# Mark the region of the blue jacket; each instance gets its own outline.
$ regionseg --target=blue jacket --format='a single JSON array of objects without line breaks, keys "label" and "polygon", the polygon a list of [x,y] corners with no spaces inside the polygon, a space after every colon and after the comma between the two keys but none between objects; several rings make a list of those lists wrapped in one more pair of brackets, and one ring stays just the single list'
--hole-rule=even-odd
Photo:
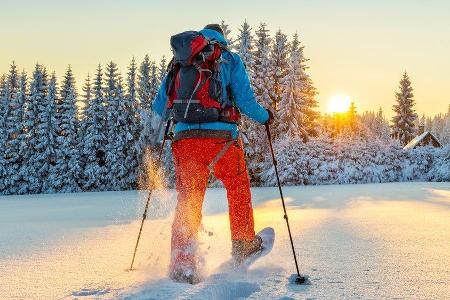
[{"label": "blue jacket", "polygon": [[[225,51],[221,54],[225,61],[221,65],[221,75],[224,99],[220,100],[224,102],[229,102],[226,86],[230,85],[232,94],[236,104],[240,111],[252,119],[262,124],[268,120],[269,116],[265,108],[256,102],[255,96],[250,84],[250,82],[243,63],[238,54]],[[198,123],[186,123],[180,122],[176,124],[174,131],[178,132],[186,130],[198,129],[213,130],[228,130],[232,132],[233,139],[238,137],[238,129],[236,124],[220,122]],[[161,116],[167,104],[168,99],[165,92],[166,78],[164,78],[158,93],[153,103],[153,110]],[[210,29],[204,29],[199,32],[206,37],[217,41],[227,46],[227,40],[219,33]]]}]

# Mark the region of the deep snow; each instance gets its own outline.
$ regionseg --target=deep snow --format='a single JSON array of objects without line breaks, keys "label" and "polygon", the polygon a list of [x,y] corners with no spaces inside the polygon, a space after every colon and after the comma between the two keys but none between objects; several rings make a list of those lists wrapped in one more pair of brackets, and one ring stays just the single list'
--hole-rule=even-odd
[{"label": "deep snow", "polygon": [[255,263],[246,274],[228,274],[217,268],[229,258],[230,247],[227,208],[224,189],[209,189],[206,196],[201,240],[206,280],[195,286],[172,283],[166,276],[169,255],[170,227],[174,200],[173,191],[154,197],[150,220],[146,222],[136,262],[137,271],[126,272],[130,262],[145,196],[145,192],[119,192],[0,197],[0,299],[107,298],[144,299],[228,299],[247,298],[252,299],[361,298],[365,299],[384,298],[444,299],[450,297],[450,183],[412,183],[286,187],[285,192],[288,202],[288,210],[301,270],[310,277],[311,285],[295,286],[288,283],[288,278],[295,270],[293,264],[279,198],[276,188],[253,188],[256,229],[273,226],[277,234],[273,251]]}]

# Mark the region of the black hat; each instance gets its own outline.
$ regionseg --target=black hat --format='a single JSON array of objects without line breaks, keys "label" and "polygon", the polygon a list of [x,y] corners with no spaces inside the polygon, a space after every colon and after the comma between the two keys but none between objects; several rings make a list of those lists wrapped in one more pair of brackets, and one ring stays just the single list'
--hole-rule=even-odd
[{"label": "black hat", "polygon": [[220,33],[222,35],[224,35],[224,33],[220,25],[218,24],[209,24],[205,26],[204,29],[208,29],[213,30]]}]

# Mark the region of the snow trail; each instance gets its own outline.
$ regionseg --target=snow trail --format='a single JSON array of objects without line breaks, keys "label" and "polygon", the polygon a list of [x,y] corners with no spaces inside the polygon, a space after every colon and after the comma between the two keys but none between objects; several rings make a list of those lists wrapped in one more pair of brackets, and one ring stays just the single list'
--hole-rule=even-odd
[{"label": "snow trail", "polygon": [[375,298],[444,299],[450,294],[450,218],[450,183],[402,183],[358,185],[290,187],[285,188],[290,219],[301,271],[310,277],[311,285],[295,286],[288,283],[289,276],[295,272],[284,222],[276,188],[253,188],[256,230],[269,226],[275,228],[276,238],[272,252],[259,260],[244,274],[231,274],[220,271],[219,266],[230,257],[230,235],[224,189],[209,189],[206,196],[203,225],[200,238],[206,279],[196,286],[171,282],[166,276],[169,260],[171,213],[174,202],[173,191],[154,200],[151,217],[146,222],[136,260],[136,271],[127,273],[139,225],[145,193],[129,192],[0,197],[0,299],[93,299],[238,299]]}]

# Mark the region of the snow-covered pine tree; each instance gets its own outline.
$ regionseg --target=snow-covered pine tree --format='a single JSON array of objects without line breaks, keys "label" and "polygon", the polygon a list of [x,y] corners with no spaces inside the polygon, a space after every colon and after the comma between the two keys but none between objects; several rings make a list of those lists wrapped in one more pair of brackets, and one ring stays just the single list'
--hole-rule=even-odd
[{"label": "snow-covered pine tree", "polygon": [[58,176],[56,167],[57,161],[57,149],[59,149],[59,145],[57,139],[59,128],[59,122],[57,108],[58,98],[57,81],[55,73],[51,73],[53,74],[48,82],[47,93],[44,100],[39,107],[38,117],[39,121],[39,132],[43,133],[38,136],[37,141],[36,148],[39,155],[38,159],[40,163],[41,167],[38,171],[38,173],[44,180],[42,186],[42,192],[47,193],[52,193],[57,191],[57,187],[54,186],[55,181],[53,180]]},{"label": "snow-covered pine tree", "polygon": [[[120,150],[117,145],[121,143],[115,140],[119,137],[118,131],[121,130],[118,125],[118,117],[120,102],[122,95],[120,95],[121,90],[118,86],[119,77],[117,65],[111,61],[106,65],[105,74],[105,79],[104,94],[107,110],[107,136],[108,142],[106,148],[107,189],[108,190],[120,190],[120,187],[118,183],[118,178],[115,177],[116,173],[113,169],[117,164],[117,160],[121,161]],[[140,104],[144,105],[146,104],[142,103]]]},{"label": "snow-covered pine tree", "polygon": [[450,144],[450,106],[449,104],[448,110],[445,116],[444,123],[443,133],[441,138],[441,142],[443,145],[447,145]]},{"label": "snow-covered pine tree", "polygon": [[271,86],[269,91],[272,102],[272,106],[277,113],[278,111],[282,96],[284,92],[283,85],[286,76],[288,71],[290,46],[288,43],[287,36],[279,29],[276,33],[270,54],[271,66]]},{"label": "snow-covered pine tree", "polygon": [[167,61],[165,56],[163,56],[160,62],[158,69],[159,84],[161,83],[166,75],[167,71]]},{"label": "snow-covered pine tree", "polygon": [[137,93],[137,84],[136,86],[137,76],[136,72],[137,70],[136,61],[134,57],[133,57],[128,68],[127,77],[127,84],[128,92],[127,96],[129,100],[130,100],[132,105],[131,108],[133,113],[135,113],[138,104]]},{"label": "snow-covered pine tree", "polygon": [[6,75],[4,74],[3,73],[0,77],[0,95],[2,96],[4,95],[4,91],[6,84]]},{"label": "snow-covered pine tree", "polygon": [[[285,132],[279,130],[280,128],[279,123],[285,121],[280,119],[280,110],[288,109],[285,107],[281,108],[280,102],[281,102],[284,95],[285,88],[284,84],[287,75],[289,63],[288,59],[291,45],[289,45],[286,34],[285,34],[279,29],[275,34],[273,42],[269,56],[271,65],[270,68],[270,74],[266,74],[270,79],[270,86],[269,90],[271,101],[271,106],[273,109],[275,116],[274,122],[272,128],[272,136],[275,142],[279,136],[285,134]],[[265,163],[262,172],[266,172],[273,167],[269,164]]]},{"label": "snow-covered pine tree", "polygon": [[47,86],[48,82],[46,69],[41,65],[36,64],[30,84],[30,94],[25,106],[24,123],[24,129],[26,133],[26,148],[23,157],[24,165],[21,171],[21,175],[26,183],[21,188],[21,193],[41,193],[43,190],[43,186],[45,178],[41,177],[41,170],[46,170],[47,161],[43,157],[43,153],[45,149],[42,142],[45,138],[47,134],[43,129],[47,123],[46,106]]},{"label": "snow-covered pine tree", "polygon": [[[271,39],[269,35],[269,31],[265,23],[261,23],[256,33],[254,60],[253,71],[254,69],[253,80],[253,85],[257,101],[266,108],[271,108],[272,102],[270,96],[271,80],[270,76],[271,72],[271,66],[269,54],[270,53]],[[246,130],[245,135],[248,140],[248,144],[245,150],[248,161],[248,167],[251,178],[255,184],[260,184],[260,174],[263,168],[262,163],[264,161],[263,157],[268,154],[267,140],[264,127],[254,122],[250,122]]]},{"label": "snow-covered pine tree", "polygon": [[162,81],[165,75],[166,69],[165,62],[165,58],[162,58],[161,66],[157,66],[155,62],[152,62],[151,71],[150,81],[151,85],[151,91],[150,98],[151,104],[149,110],[145,112],[145,135],[146,139],[144,145],[149,145],[155,141],[155,135],[156,131],[152,128],[155,126],[154,122],[157,121],[153,112],[152,105],[153,100],[155,99],[157,95]]},{"label": "snow-covered pine tree", "polygon": [[402,145],[406,145],[415,135],[416,131],[414,123],[417,118],[414,108],[414,98],[412,85],[409,77],[406,71],[400,81],[400,91],[396,93],[396,103],[393,107],[395,114],[392,120],[392,135],[395,139],[399,140]]},{"label": "snow-covered pine tree", "polygon": [[25,130],[25,112],[26,104],[28,100],[28,81],[27,74],[23,70],[20,76],[19,86],[19,90],[17,94],[17,100],[16,102],[19,106],[20,124],[18,124],[18,153],[18,171],[14,180],[17,184],[13,187],[12,193],[18,194],[22,194],[26,192],[27,188],[26,177],[24,176],[27,165],[26,160],[25,162],[28,145],[27,140],[27,133]]},{"label": "snow-covered pine tree", "polygon": [[238,37],[236,41],[236,48],[235,46],[237,52],[240,56],[243,62],[246,67],[246,70],[250,78],[252,78],[254,61],[254,56],[253,52],[254,44],[254,39],[251,28],[245,19],[239,31]]},{"label": "snow-covered pine tree", "polygon": [[[163,56],[158,67],[158,76],[159,80],[158,83],[158,88],[155,94],[155,98],[159,90],[160,85],[162,84],[167,74],[168,64],[165,56]],[[154,126],[152,127],[158,128],[159,125],[161,120],[160,119],[159,120],[157,115],[155,116],[154,114],[152,123]],[[155,138],[154,141],[158,140],[159,137],[156,137],[156,136],[158,133],[156,129],[155,134]]]},{"label": "snow-covered pine tree", "polygon": [[419,117],[416,121],[418,125],[425,125],[426,119],[426,118],[425,114],[422,114],[422,115],[419,120]]},{"label": "snow-covered pine tree", "polygon": [[[92,87],[91,80],[89,72],[82,88],[83,94],[79,99],[77,106],[78,110],[78,118],[79,122],[78,133],[79,150],[80,156],[80,168],[84,171],[86,163],[85,156],[83,155],[84,143],[85,139],[84,138],[87,126],[91,120],[87,120],[86,115],[87,109],[90,104],[92,97]],[[84,176],[80,173],[80,187],[83,189]]]},{"label": "snow-covered pine tree", "polygon": [[[302,125],[304,117],[302,107],[304,105],[301,92],[304,83],[301,65],[299,44],[297,35],[296,33],[292,42],[292,46],[289,61],[289,65],[285,67],[287,70],[287,74],[278,79],[277,86],[279,92],[282,92],[279,102],[279,110],[277,113],[277,119],[274,124],[277,128],[276,132],[283,133],[280,135],[287,135],[292,138],[302,136],[303,139],[307,139],[307,135],[301,135]],[[281,68],[275,66],[275,67],[281,75]],[[276,93],[272,93],[272,97],[276,97]],[[273,99],[277,102],[277,98],[271,98]]]},{"label": "snow-covered pine tree", "polygon": [[[0,78],[0,151],[3,151],[2,146],[5,142],[6,138],[6,134],[4,122],[4,113],[6,110],[6,103],[4,98],[6,85],[6,76],[3,74]],[[4,194],[6,189],[6,163],[4,159],[3,155],[0,155],[0,195]]]},{"label": "snow-covered pine tree", "polygon": [[152,96],[154,93],[151,80],[151,74],[152,64],[153,64],[150,60],[149,55],[145,55],[144,59],[139,67],[138,84],[137,92],[139,97],[140,109],[145,111],[151,109],[151,104],[153,99]]},{"label": "snow-covered pine tree", "polygon": [[309,76],[306,72],[307,67],[305,63],[307,61],[304,57],[303,52],[303,48],[300,44],[297,33],[295,34],[292,41],[287,74],[281,82],[283,92],[279,108],[278,119],[275,123],[278,132],[283,134],[287,133],[290,137],[299,136],[303,141],[307,141],[312,137],[316,136],[318,132],[317,118],[321,115],[316,111],[317,105],[315,98],[315,91]]},{"label": "snow-covered pine tree", "polygon": [[[85,119],[86,115],[86,110],[88,106],[88,105],[91,101],[92,97],[92,85],[91,81],[90,74],[88,73],[85,81],[83,87],[82,86],[83,95],[79,101],[79,104],[77,105],[78,109],[78,117],[81,122]],[[81,127],[85,126],[80,124],[80,128]]]},{"label": "snow-covered pine tree", "polygon": [[[5,118],[4,116],[7,108],[7,104],[5,96],[6,92],[6,75],[2,74],[0,78],[0,151],[3,151],[2,146],[5,142],[6,138],[5,122]],[[6,168],[4,159],[3,155],[0,155],[0,196],[3,192],[2,191],[6,189]]]},{"label": "snow-covered pine tree", "polygon": [[321,116],[319,120],[318,119],[320,133],[319,134],[320,136],[331,137],[333,129],[333,122],[331,114],[325,113],[322,115]]},{"label": "snow-covered pine tree", "polygon": [[355,103],[353,100],[350,104],[350,106],[346,114],[347,115],[347,119],[348,129],[350,133],[350,134],[354,135],[360,133],[358,132],[359,130],[358,117]]},{"label": "snow-covered pine tree", "polygon": [[[301,92],[304,103],[303,109],[303,113],[305,116],[302,126],[302,135],[307,136],[309,138],[318,136],[319,130],[319,126],[317,121],[321,114],[317,111],[318,107],[318,103],[316,99],[317,94],[317,90],[314,85],[313,81],[308,73],[309,66],[306,63],[310,60],[304,56],[304,46],[302,46],[300,42],[298,44],[300,64],[302,71],[302,78],[304,83]],[[293,39],[291,51],[293,51],[296,49],[295,40],[298,40],[298,36],[299,35],[295,34]]]},{"label": "snow-covered pine tree", "polygon": [[433,117],[432,124],[431,132],[436,136],[438,140],[441,140],[443,135],[443,132],[445,124],[445,119],[443,114],[439,113]]},{"label": "snow-covered pine tree", "polygon": [[364,123],[368,121],[364,116],[364,112],[362,115],[358,114],[356,104],[352,101],[348,110],[345,114],[345,123],[344,132],[348,137],[357,139],[360,141],[367,141],[371,139],[375,139],[379,140],[380,136],[380,132],[373,132],[378,130],[377,117],[377,113],[373,112],[370,112],[370,124]]},{"label": "snow-covered pine tree", "polygon": [[426,119],[425,126],[425,130],[430,131],[431,133],[433,126],[433,119],[431,117],[427,117]]},{"label": "snow-covered pine tree", "polygon": [[235,48],[234,47],[235,41],[232,37],[231,34],[231,30],[228,24],[227,25],[223,19],[220,24],[221,27],[224,33],[224,36],[228,43],[228,47],[231,49]]},{"label": "snow-covered pine tree", "polygon": [[140,146],[139,140],[141,132],[141,122],[138,107],[136,88],[136,71],[137,69],[135,59],[133,58],[128,69],[127,78],[127,87],[128,89],[127,94],[124,100],[125,108],[124,114],[125,120],[124,128],[126,135],[125,145],[123,150],[125,153],[125,159],[124,163],[128,170],[128,173],[126,179],[125,188],[130,189],[136,189],[138,172],[139,167],[142,156],[142,150]]},{"label": "snow-covered pine tree", "polygon": [[106,190],[107,177],[106,160],[106,147],[108,142],[107,133],[107,115],[105,101],[103,95],[103,82],[101,66],[99,64],[94,82],[92,99],[87,103],[87,107],[85,113],[83,143],[83,149],[82,154],[84,164],[82,178],[82,187],[84,191],[101,191]]},{"label": "snow-covered pine tree", "polygon": [[53,182],[54,190],[61,192],[77,192],[81,190],[79,185],[81,169],[79,164],[80,160],[80,152],[77,131],[78,125],[76,103],[77,95],[74,76],[71,67],[69,66],[64,76],[60,91],[60,98],[57,104],[57,115],[58,131],[57,142],[58,146],[57,151],[57,159],[55,167],[55,172]]},{"label": "snow-covered pine tree", "polygon": [[[155,146],[155,143],[158,143],[160,138],[161,138],[161,133],[163,124],[164,120],[162,120],[156,113],[155,115],[152,111],[151,118],[151,122],[150,122],[146,121],[146,124],[151,124],[152,125],[145,125],[145,130],[153,130],[150,141],[146,143],[149,144],[153,147]],[[167,64],[165,56],[163,56],[160,62],[158,69],[159,84],[160,86],[166,76],[167,70]],[[159,85],[158,88],[159,90]]]},{"label": "snow-covered pine tree", "polygon": [[126,109],[126,98],[123,91],[123,86],[122,79],[118,71],[117,65],[112,61],[107,64],[105,72],[106,76],[105,92],[105,99],[107,107],[107,116],[108,142],[106,154],[106,164],[108,172],[107,177],[107,190],[121,190],[127,187],[128,168],[125,164],[126,153],[125,153],[127,137],[128,133],[126,127],[127,116],[125,111]]},{"label": "snow-covered pine tree", "polygon": [[366,134],[368,139],[373,139],[378,137],[376,130],[377,126],[377,115],[378,114],[373,111],[366,111],[361,114],[361,115],[357,116],[359,117],[359,121],[364,129],[364,131]]},{"label": "snow-covered pine tree", "polygon": [[3,74],[0,78],[0,139],[1,139],[5,138],[5,134],[4,129],[5,116],[7,111],[8,104],[7,99],[7,91],[6,76],[7,75]]},{"label": "snow-covered pine tree", "polygon": [[[17,68],[17,66],[14,61],[13,61],[10,66],[10,70],[6,78],[6,87],[9,93],[7,96],[9,105],[8,110],[10,110],[14,107],[11,107],[11,102],[16,95],[19,89],[19,81],[20,83],[19,74]],[[5,116],[8,117],[8,115]]]},{"label": "snow-covered pine tree", "polygon": [[[158,93],[161,81],[160,76],[160,72],[158,67],[154,61],[151,62],[150,82],[150,102],[151,102],[154,102],[153,101],[157,94]],[[151,111],[151,109],[152,103],[150,103],[150,109]]]},{"label": "snow-covered pine tree", "polygon": [[271,70],[270,49],[272,41],[268,31],[266,23],[261,23],[258,29],[255,33],[256,37],[255,43],[254,62],[254,72],[253,85],[255,89],[256,97],[259,103],[268,108],[270,107],[273,109],[272,103],[270,95],[270,90],[272,86],[272,78],[270,78]]},{"label": "snow-covered pine tree", "polygon": [[[7,82],[7,78],[5,74],[3,74],[0,79],[0,143],[1,141],[0,147],[3,145],[6,139],[6,116],[8,112],[9,106],[9,88]],[[0,161],[0,168],[5,166],[4,165],[4,161]],[[0,160],[3,159],[3,158],[0,158]],[[2,157],[2,155],[0,155],[0,157]]]},{"label": "snow-covered pine tree", "polygon": [[3,120],[2,125],[3,137],[0,141],[0,194],[9,194],[14,193],[16,179],[19,172],[19,158],[18,154],[19,132],[21,124],[22,110],[22,104],[17,102],[21,99],[18,98],[19,86],[19,76],[15,62],[12,62],[9,73],[6,78],[6,85],[3,94],[5,108],[2,115]]},{"label": "snow-covered pine tree", "polygon": [[[247,75],[249,76],[250,82],[252,82],[253,74],[254,61],[253,46],[253,38],[252,30],[246,20],[239,29],[239,33],[234,46],[235,49],[241,58],[246,68]],[[249,141],[246,137],[245,133],[248,132],[249,127],[253,121],[249,119],[244,115],[241,120],[240,129],[244,133],[243,137],[244,148],[246,149],[250,148]]]},{"label": "snow-covered pine tree", "polygon": [[78,147],[80,154],[80,167],[82,171],[78,179],[79,185],[82,191],[84,191],[83,185],[85,181],[84,177],[83,172],[86,166],[86,155],[83,154],[86,130],[92,120],[87,119],[86,114],[89,106],[92,100],[92,88],[91,77],[89,73],[88,73],[82,88],[83,94],[78,98],[78,102],[77,106],[78,110],[78,121],[79,125],[78,130]]},{"label": "snow-covered pine tree", "polygon": [[141,135],[139,139],[139,148],[144,149],[149,146],[154,140],[154,131],[152,127],[153,120],[154,118],[152,110],[152,103],[158,91],[160,83],[160,71],[154,62],[150,61],[149,55],[146,55],[143,62],[140,64],[138,79],[138,89],[139,101],[141,104],[139,110],[141,125]]},{"label": "snow-covered pine tree", "polygon": [[382,108],[380,107],[376,115],[375,120],[375,132],[374,132],[379,139],[385,142],[389,142],[390,140],[390,129],[389,124],[385,117],[384,116]]}]

